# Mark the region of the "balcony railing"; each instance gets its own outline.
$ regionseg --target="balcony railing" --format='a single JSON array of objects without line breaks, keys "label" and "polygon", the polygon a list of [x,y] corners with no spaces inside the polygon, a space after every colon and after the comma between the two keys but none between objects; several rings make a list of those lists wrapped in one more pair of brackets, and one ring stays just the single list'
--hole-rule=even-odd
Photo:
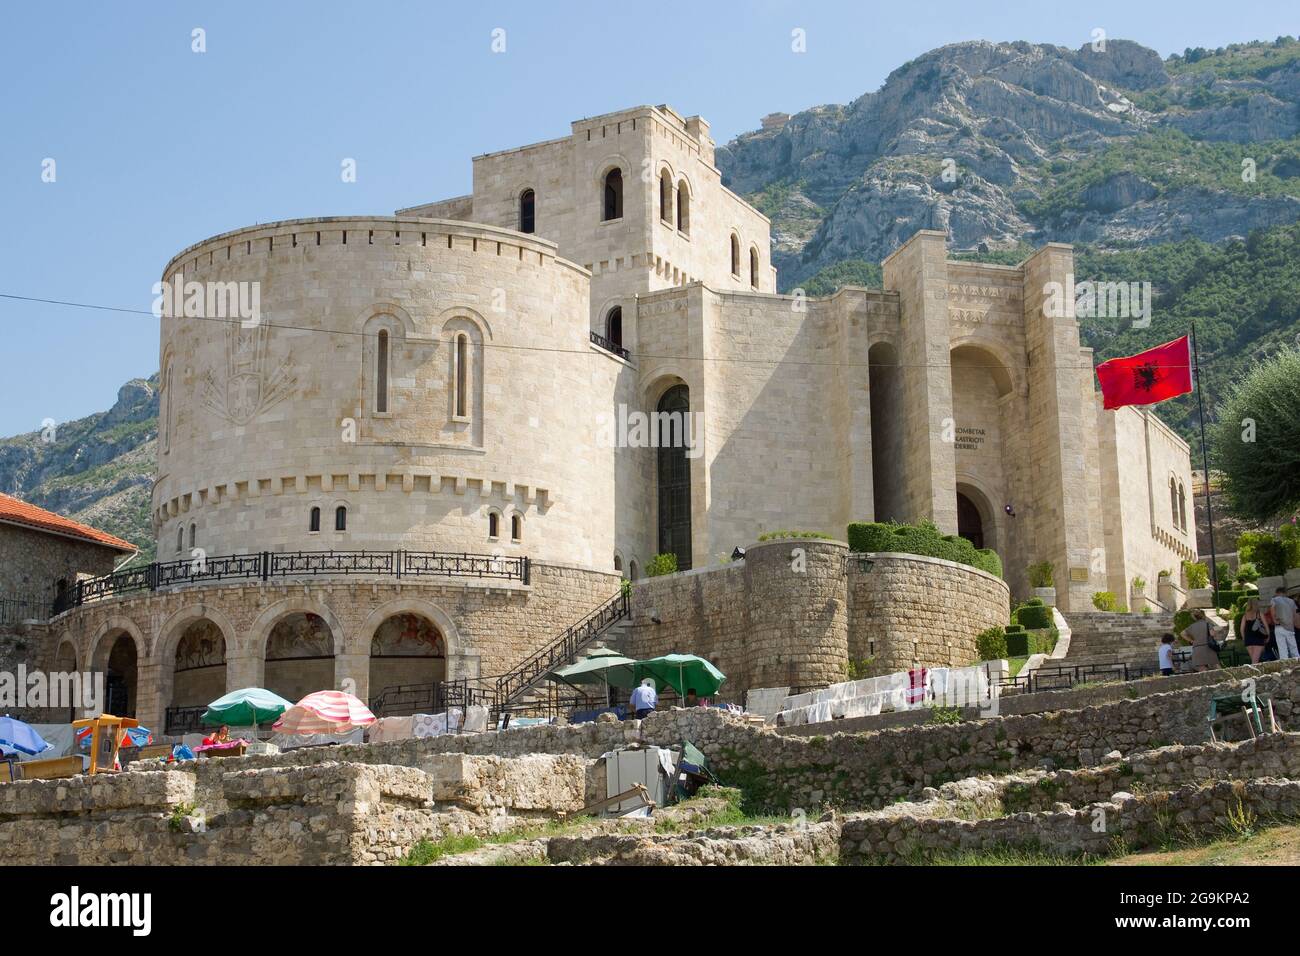
[{"label": "balcony railing", "polygon": [[47,620],[51,615],[53,601],[29,596],[0,596],[0,626],[11,626],[27,620]]},{"label": "balcony railing", "polygon": [[591,330],[590,335],[590,341],[597,346],[626,360],[630,358],[630,351],[597,332]]},{"label": "balcony railing", "polygon": [[517,580],[529,585],[531,564],[527,556],[514,557],[452,552],[397,551],[263,552],[167,562],[157,562],[78,582],[55,602],[55,613],[89,602],[127,594],[224,581],[267,581],[272,579],[329,576],[382,575],[396,577],[460,577]]}]

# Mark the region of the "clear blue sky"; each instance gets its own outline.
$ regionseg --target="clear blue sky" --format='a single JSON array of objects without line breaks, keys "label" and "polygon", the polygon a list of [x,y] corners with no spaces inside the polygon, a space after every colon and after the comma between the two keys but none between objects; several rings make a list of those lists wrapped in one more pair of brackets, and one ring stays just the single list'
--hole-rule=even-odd
[{"label": "clear blue sky", "polygon": [[[0,292],[148,310],[152,286],[170,255],[201,238],[256,222],[317,215],[386,214],[401,206],[469,192],[472,155],[564,135],[571,120],[642,103],[662,103],[708,119],[719,144],[756,126],[762,114],[850,100],[879,86],[890,71],[931,48],[965,39],[1025,40],[1079,47],[1096,27],[1169,53],[1297,32],[1284,3],[1125,2],[831,2],[555,3],[347,2],[135,2],[5,3],[0,18]],[[0,301],[0,436],[35,430],[47,416],[61,422],[109,407],[123,381],[157,370],[157,323],[151,317]],[[789,35],[795,26],[807,30],[807,54],[792,54]],[[340,182],[342,158],[358,160],[358,183]],[[206,29],[207,53],[191,53],[191,30]],[[506,54],[491,52],[491,30],[506,29]],[[58,182],[41,182],[41,163],[55,158]]]}]

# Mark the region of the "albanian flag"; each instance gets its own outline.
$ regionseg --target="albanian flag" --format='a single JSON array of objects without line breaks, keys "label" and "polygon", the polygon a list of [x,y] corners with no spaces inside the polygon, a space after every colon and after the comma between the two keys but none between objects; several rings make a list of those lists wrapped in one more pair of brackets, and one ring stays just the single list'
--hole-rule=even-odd
[{"label": "albanian flag", "polygon": [[1188,337],[1184,336],[1132,356],[1112,359],[1097,366],[1096,371],[1102,390],[1105,410],[1131,405],[1149,405],[1192,391],[1191,364]]}]

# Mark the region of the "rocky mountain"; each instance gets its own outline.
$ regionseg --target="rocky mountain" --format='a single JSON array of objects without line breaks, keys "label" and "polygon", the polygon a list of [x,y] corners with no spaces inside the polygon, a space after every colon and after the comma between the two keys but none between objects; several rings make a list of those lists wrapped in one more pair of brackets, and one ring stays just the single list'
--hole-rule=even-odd
[{"label": "rocky mountain", "polygon": [[784,290],[803,285],[848,261],[876,264],[919,228],[947,229],[954,249],[981,252],[1056,241],[1119,249],[1195,238],[1215,243],[1300,219],[1300,43],[1287,37],[1212,51],[1194,50],[1163,60],[1152,50],[1121,39],[1075,50],[1024,42],[964,42],[932,51],[894,70],[881,88],[846,105],[818,106],[739,137],[717,151],[726,184],[758,205],[773,221],[773,258]]},{"label": "rocky mountain", "polygon": [[122,386],[111,409],[43,430],[0,440],[0,490],[32,503],[117,535],[143,548],[138,560],[151,561],[154,548],[149,517],[151,488],[155,473],[159,382],[156,375],[149,379],[133,379]]}]

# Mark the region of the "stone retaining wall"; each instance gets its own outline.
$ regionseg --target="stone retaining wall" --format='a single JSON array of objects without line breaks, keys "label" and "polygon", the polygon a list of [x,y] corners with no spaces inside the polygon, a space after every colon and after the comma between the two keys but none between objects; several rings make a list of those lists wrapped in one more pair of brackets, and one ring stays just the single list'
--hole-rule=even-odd
[{"label": "stone retaining wall", "polygon": [[869,660],[880,674],[921,666],[965,666],[978,659],[976,637],[985,629],[1008,624],[1011,592],[1003,580],[976,568],[936,558],[907,554],[879,553],[848,562],[849,654],[854,660]]},{"label": "stone retaining wall", "polygon": [[978,853],[1011,849],[1067,856],[1100,855],[1160,847],[1175,839],[1217,839],[1262,822],[1300,819],[1300,781],[1266,779],[1222,781],[1141,795],[1120,792],[1113,799],[1084,807],[972,820],[908,816],[889,810],[847,817],[843,822],[840,861],[848,863],[879,863],[920,862],[954,852]]},{"label": "stone retaining wall", "polygon": [[846,679],[848,661],[870,661],[878,673],[918,666],[965,666],[978,658],[975,641],[979,631],[1008,623],[1009,591],[1005,581],[971,567],[938,559],[906,554],[870,554],[870,569],[842,543],[816,539],[780,539],[750,546],[741,562],[638,582],[633,591],[633,620],[623,651],[636,658],[672,652],[695,653],[712,661],[729,677],[723,692],[728,699],[739,699],[751,687],[817,688]]}]

